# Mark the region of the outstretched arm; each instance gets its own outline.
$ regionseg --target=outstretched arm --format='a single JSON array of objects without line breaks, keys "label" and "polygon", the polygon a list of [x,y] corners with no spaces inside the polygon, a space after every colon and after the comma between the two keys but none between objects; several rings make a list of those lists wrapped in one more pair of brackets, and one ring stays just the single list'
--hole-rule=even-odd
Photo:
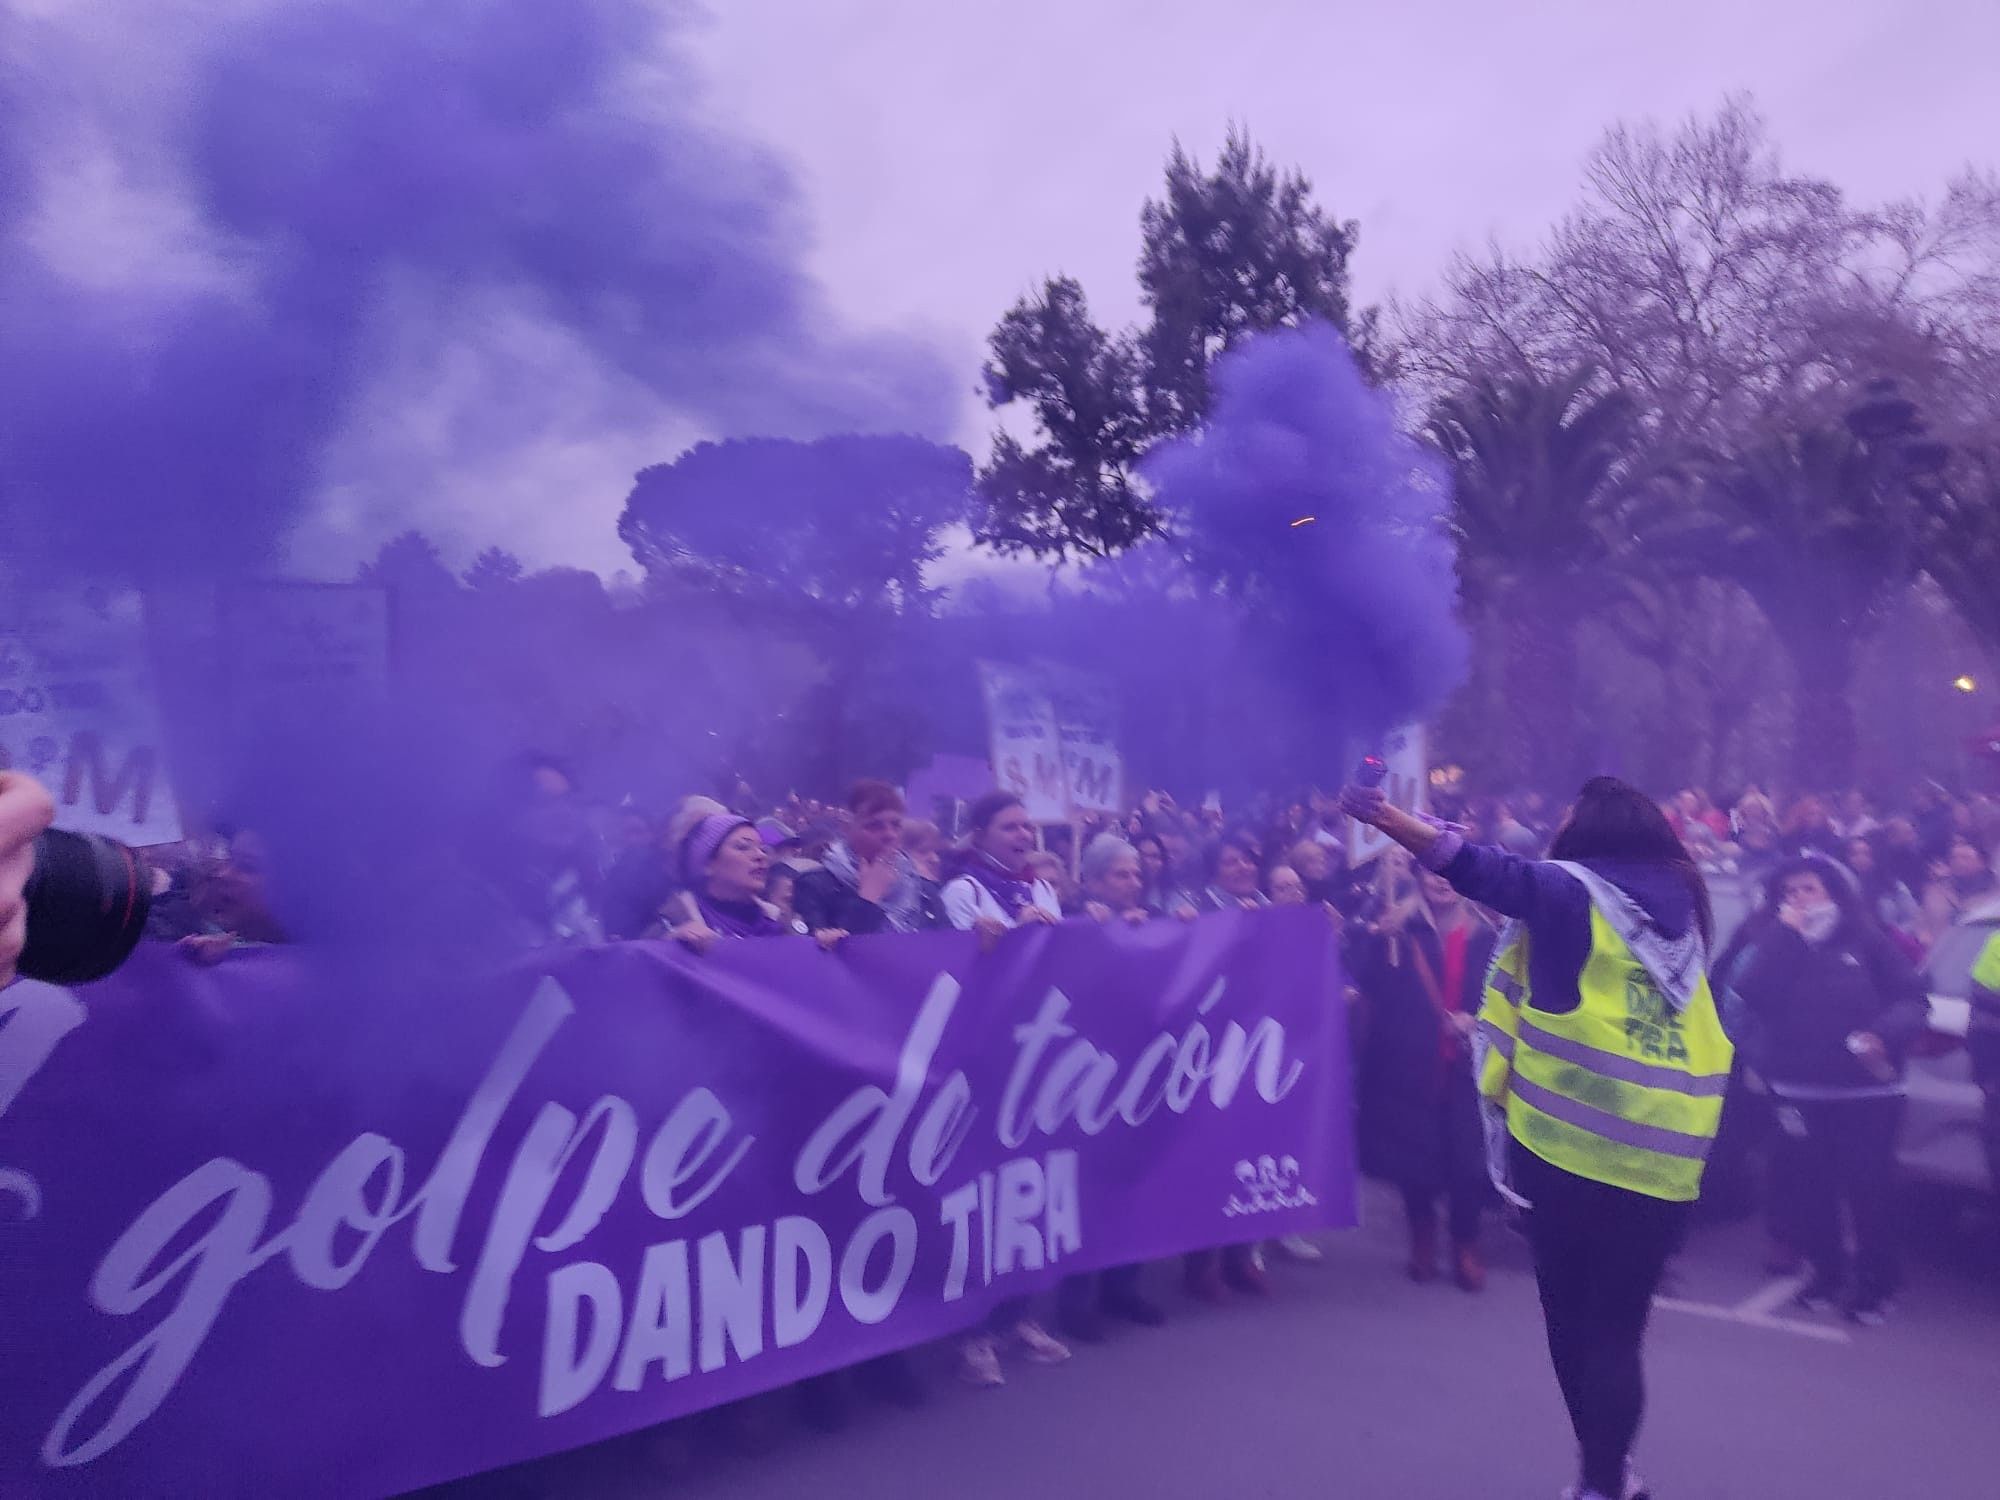
[{"label": "outstretched arm", "polygon": [[1499,847],[1469,844],[1459,832],[1419,817],[1389,803],[1378,789],[1349,787],[1342,792],[1342,805],[1349,815],[1376,828],[1412,853],[1423,866],[1444,876],[1463,896],[1505,916],[1536,926],[1588,918],[1589,895],[1580,882],[1556,864],[1523,858]]}]

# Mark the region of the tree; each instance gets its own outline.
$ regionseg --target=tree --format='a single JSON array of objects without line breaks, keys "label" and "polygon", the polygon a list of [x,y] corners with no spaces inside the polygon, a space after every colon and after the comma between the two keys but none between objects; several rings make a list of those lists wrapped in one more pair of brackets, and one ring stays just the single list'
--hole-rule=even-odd
[{"label": "tree", "polygon": [[673,462],[640,471],[619,522],[619,535],[651,576],[671,575],[740,594],[797,598],[850,608],[869,606],[928,613],[934,600],[923,571],[942,554],[941,533],[968,515],[971,463],[963,451],[907,436],[841,435],[808,442],[760,438],[698,445]]},{"label": "tree", "polygon": [[1147,441],[1138,382],[1139,362],[1129,335],[1109,336],[1091,320],[1081,285],[1059,276],[1005,314],[989,339],[990,357],[983,371],[989,406],[998,409],[1018,401],[1028,405],[1041,439],[1032,449],[1003,429],[995,434],[992,452],[977,481],[982,510],[974,530],[978,540],[1004,553],[1025,552],[1038,557],[1109,556],[1161,530],[1161,518],[1136,483],[1133,468]]},{"label": "tree", "polygon": [[[1781,743],[1787,722],[1787,663],[1755,601],[1736,583],[1698,575],[1679,559],[1667,559],[1668,565],[1643,571],[1621,570],[1615,580],[1618,594],[1604,618],[1621,648],[1653,671],[1649,681],[1634,681],[1629,662],[1593,685],[1603,699],[1628,703],[1651,688],[1652,696],[1638,705],[1644,715],[1633,759],[1648,768],[1657,784],[1716,786],[1769,779],[1781,769],[1769,746]],[[1760,716],[1774,726],[1771,734],[1758,734]]]},{"label": "tree", "polygon": [[1612,530],[1633,475],[1638,412],[1627,395],[1601,390],[1595,370],[1580,366],[1559,377],[1480,378],[1435,405],[1425,434],[1452,464],[1461,591],[1467,606],[1504,633],[1507,645],[1506,691],[1520,749],[1514,770],[1540,783],[1565,783],[1575,769],[1576,628],[1586,612],[1614,594],[1615,552]]},{"label": "tree", "polygon": [[1147,424],[1152,437],[1188,430],[1206,417],[1210,400],[1209,371],[1215,359],[1243,335],[1317,319],[1330,324],[1352,343],[1348,263],[1359,237],[1356,222],[1334,220],[1313,202],[1311,182],[1299,171],[1280,174],[1240,127],[1232,126],[1211,174],[1176,141],[1167,165],[1164,196],[1143,206],[1140,291],[1152,318],[1142,334]]},{"label": "tree", "polygon": [[374,559],[358,568],[357,581],[388,587],[400,596],[440,596],[458,592],[459,582],[444,563],[437,545],[420,531],[410,530],[398,535],[383,545]]},{"label": "tree", "polygon": [[1484,373],[1531,372],[1591,362],[1638,402],[1647,430],[1667,442],[1698,442],[1719,450],[1744,438],[1836,420],[1851,391],[1870,378],[1892,374],[1941,415],[1953,393],[1982,388],[1977,372],[1994,370],[2000,323],[2000,189],[1989,176],[1968,173],[1935,208],[1906,202],[1872,210],[1854,207],[1830,182],[1785,172],[1764,124],[1747,100],[1733,98],[1713,118],[1690,120],[1669,135],[1653,126],[1614,126],[1588,159],[1582,200],[1536,251],[1521,256],[1496,247],[1480,257],[1461,257],[1447,270],[1444,295],[1401,311],[1398,361],[1417,381],[1449,387]]},{"label": "tree", "polygon": [[1109,333],[1090,320],[1082,286],[1059,275],[1005,313],[990,337],[985,389],[992,409],[1024,404],[1036,430],[1032,444],[1000,427],[978,485],[985,511],[975,531],[980,541],[1001,550],[1054,558],[1107,557],[1170,528],[1132,470],[1150,443],[1200,424],[1210,404],[1209,369],[1217,357],[1246,334],[1318,320],[1332,325],[1367,357],[1374,316],[1352,314],[1347,267],[1358,237],[1354,222],[1334,220],[1314,203],[1310,181],[1296,171],[1281,174],[1241,129],[1231,129],[1212,173],[1176,143],[1167,163],[1164,195],[1143,205],[1139,284],[1148,319],[1140,329]]},{"label": "tree", "polygon": [[507,550],[495,546],[482,549],[463,576],[465,586],[476,591],[502,588],[521,579],[525,569],[519,558]]},{"label": "tree", "polygon": [[1992,654],[2000,657],[2000,447],[1964,455],[1949,480],[1926,495],[1923,566],[1975,637]]},{"label": "tree", "polygon": [[1795,672],[1794,767],[1802,785],[1847,785],[1856,763],[1857,737],[1851,693],[1859,640],[1882,607],[1912,580],[1916,569],[1916,518],[1899,475],[1886,473],[1881,452],[1842,427],[1827,425],[1781,436],[1712,464],[1703,487],[1706,514],[1693,519],[1683,537],[1722,575],[1734,579],[1758,602]]}]

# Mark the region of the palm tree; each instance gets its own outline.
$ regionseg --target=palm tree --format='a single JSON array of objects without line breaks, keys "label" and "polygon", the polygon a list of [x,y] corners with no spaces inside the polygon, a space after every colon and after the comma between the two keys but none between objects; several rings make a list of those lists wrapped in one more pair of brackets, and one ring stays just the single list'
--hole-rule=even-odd
[{"label": "palm tree", "polygon": [[1694,522],[1681,540],[1754,597],[1791,662],[1795,675],[1794,767],[1804,785],[1846,785],[1855,765],[1857,738],[1851,693],[1857,647],[1882,607],[1915,576],[1915,521],[1905,476],[1885,470],[1885,454],[1841,427],[1821,426],[1781,435],[1711,466],[1704,485],[1705,515]]},{"label": "palm tree", "polygon": [[1516,769],[1536,784],[1565,784],[1578,769],[1579,747],[1575,721],[1578,625],[1593,605],[1612,596],[1618,571],[1627,561],[1618,522],[1639,478],[1637,408],[1623,392],[1602,390],[1595,369],[1585,365],[1558,376],[1481,377],[1434,407],[1425,436],[1452,463],[1461,591],[1468,609],[1498,617],[1508,646],[1505,679],[1519,746]]},{"label": "palm tree", "polygon": [[2000,447],[1968,455],[1950,482],[1927,492],[1923,566],[1981,644],[2000,657]]}]

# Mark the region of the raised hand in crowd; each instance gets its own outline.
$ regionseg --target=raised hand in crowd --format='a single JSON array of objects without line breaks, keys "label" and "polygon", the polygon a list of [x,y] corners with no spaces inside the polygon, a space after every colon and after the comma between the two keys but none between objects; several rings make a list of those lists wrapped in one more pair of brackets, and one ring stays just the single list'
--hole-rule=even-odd
[{"label": "raised hand in crowd", "polygon": [[34,867],[34,840],[51,824],[54,808],[47,791],[34,779],[0,771],[0,986],[11,982],[15,976],[15,967],[26,941],[28,923],[23,891]]}]

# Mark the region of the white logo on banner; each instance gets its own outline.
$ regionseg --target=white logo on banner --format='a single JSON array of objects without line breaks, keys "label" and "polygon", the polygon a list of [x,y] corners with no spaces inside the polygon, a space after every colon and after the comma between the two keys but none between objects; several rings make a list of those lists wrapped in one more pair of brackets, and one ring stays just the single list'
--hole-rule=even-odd
[{"label": "white logo on banner", "polygon": [[1300,1163],[1289,1154],[1278,1159],[1264,1154],[1253,1162],[1248,1159],[1239,1160],[1234,1167],[1237,1191],[1231,1194],[1224,1208],[1225,1216],[1234,1217],[1314,1206],[1319,1200],[1300,1180]]}]

